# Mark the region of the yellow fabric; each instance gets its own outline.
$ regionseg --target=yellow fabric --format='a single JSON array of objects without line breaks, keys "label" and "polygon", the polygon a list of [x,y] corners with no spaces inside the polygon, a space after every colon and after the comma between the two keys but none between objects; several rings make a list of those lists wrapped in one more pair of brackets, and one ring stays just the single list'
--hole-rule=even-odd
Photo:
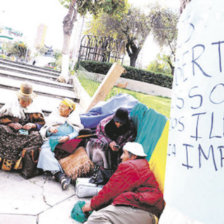
[{"label": "yellow fabric", "polygon": [[76,106],[74,102],[71,100],[67,98],[65,98],[60,102],[62,103],[70,108],[70,109],[75,110]]},{"label": "yellow fabric", "polygon": [[165,173],[166,167],[167,148],[168,144],[168,139],[169,125],[169,121],[167,121],[162,133],[162,134],[156,145],[152,155],[149,162],[150,168],[154,174],[156,178],[159,185],[161,191],[164,192]]}]

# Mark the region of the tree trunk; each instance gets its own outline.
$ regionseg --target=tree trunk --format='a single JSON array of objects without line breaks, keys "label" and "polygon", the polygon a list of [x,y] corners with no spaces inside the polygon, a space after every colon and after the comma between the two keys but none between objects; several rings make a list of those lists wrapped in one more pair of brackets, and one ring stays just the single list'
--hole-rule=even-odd
[{"label": "tree trunk", "polygon": [[128,54],[130,58],[130,66],[135,67],[137,58],[138,58],[139,53],[141,49],[141,48],[136,46],[133,41],[128,41],[128,43],[126,45],[126,49]]},{"label": "tree trunk", "polygon": [[64,18],[63,23],[63,28],[64,36],[62,52],[62,64],[61,73],[58,79],[58,81],[67,83],[69,80],[69,57],[70,41],[74,23],[75,22],[77,13],[75,9],[76,0],[72,0],[70,4],[69,9],[67,14]]},{"label": "tree trunk", "polygon": [[61,72],[60,76],[63,77],[65,82],[67,83],[69,79],[69,52],[70,40],[70,36],[65,34],[64,35],[63,45],[62,54],[62,63]]},{"label": "tree trunk", "polygon": [[173,76],[174,74],[175,67],[171,64],[170,63],[171,73]]},{"label": "tree trunk", "polygon": [[130,66],[135,67],[136,63],[137,57],[136,55],[132,55],[131,57],[130,55]]},{"label": "tree trunk", "polygon": [[188,3],[192,1],[190,0],[181,0],[180,3],[180,15],[182,13]]},{"label": "tree trunk", "polygon": [[166,61],[170,67],[171,71],[171,74],[174,75],[174,70],[175,68],[172,63],[171,58],[172,57],[168,57],[168,59]]}]

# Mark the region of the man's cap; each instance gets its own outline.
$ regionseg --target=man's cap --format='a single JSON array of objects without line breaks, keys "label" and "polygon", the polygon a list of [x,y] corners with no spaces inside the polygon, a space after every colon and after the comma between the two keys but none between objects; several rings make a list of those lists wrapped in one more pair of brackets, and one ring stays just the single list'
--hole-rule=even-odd
[{"label": "man's cap", "polygon": [[119,108],[115,113],[114,117],[113,118],[114,121],[117,122],[124,124],[128,122],[128,110],[124,108]]},{"label": "man's cap", "polygon": [[123,146],[123,150],[126,150],[134,155],[142,157],[146,157],[147,156],[144,152],[143,146],[139,143],[135,142],[128,142]]}]

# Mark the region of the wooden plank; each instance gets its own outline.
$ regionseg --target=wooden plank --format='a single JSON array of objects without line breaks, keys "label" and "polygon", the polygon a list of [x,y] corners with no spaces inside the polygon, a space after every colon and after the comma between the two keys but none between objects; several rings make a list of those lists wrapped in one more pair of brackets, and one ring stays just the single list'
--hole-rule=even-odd
[{"label": "wooden plank", "polygon": [[116,63],[114,63],[111,67],[104,79],[102,83],[100,85],[92,98],[90,103],[86,111],[88,112],[88,111],[100,101],[104,101],[106,97],[118,79],[125,70],[120,64]]}]

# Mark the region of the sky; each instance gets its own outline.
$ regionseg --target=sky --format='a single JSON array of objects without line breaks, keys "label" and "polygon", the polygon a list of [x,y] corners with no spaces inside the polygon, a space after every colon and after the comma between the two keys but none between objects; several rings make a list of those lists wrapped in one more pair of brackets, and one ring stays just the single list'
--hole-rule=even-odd
[{"label": "sky", "polygon": [[62,23],[63,19],[66,14],[67,10],[60,4],[58,0],[0,0],[0,26],[7,26],[19,31],[23,32],[25,40],[29,45],[33,45],[37,33],[37,29],[40,24],[44,24],[47,25],[46,43],[60,49],[62,45],[63,38],[63,34]]},{"label": "sky", "polygon": [[[34,46],[34,42],[37,33],[37,29],[40,24],[44,24],[47,26],[47,30],[45,44],[54,48],[58,49],[62,49],[63,37],[63,26],[62,21],[67,12],[67,10],[60,4],[58,0],[0,0],[0,26],[7,26],[12,28],[23,33],[24,35],[24,40],[31,48]],[[159,2],[161,5],[173,8],[179,10],[179,0],[128,0],[130,4],[142,8],[147,5],[151,3]],[[154,45],[155,49],[154,51],[151,45],[150,51],[152,52],[157,50],[158,52],[158,47]],[[147,41],[153,41],[149,37]],[[74,38],[74,41],[77,41],[77,38]]]},{"label": "sky", "polygon": [[167,7],[171,8],[176,9],[178,10],[180,5],[180,0],[128,0],[129,3],[139,7],[142,8],[140,7],[144,8],[143,7],[152,3],[158,3],[163,6],[166,7]]}]

